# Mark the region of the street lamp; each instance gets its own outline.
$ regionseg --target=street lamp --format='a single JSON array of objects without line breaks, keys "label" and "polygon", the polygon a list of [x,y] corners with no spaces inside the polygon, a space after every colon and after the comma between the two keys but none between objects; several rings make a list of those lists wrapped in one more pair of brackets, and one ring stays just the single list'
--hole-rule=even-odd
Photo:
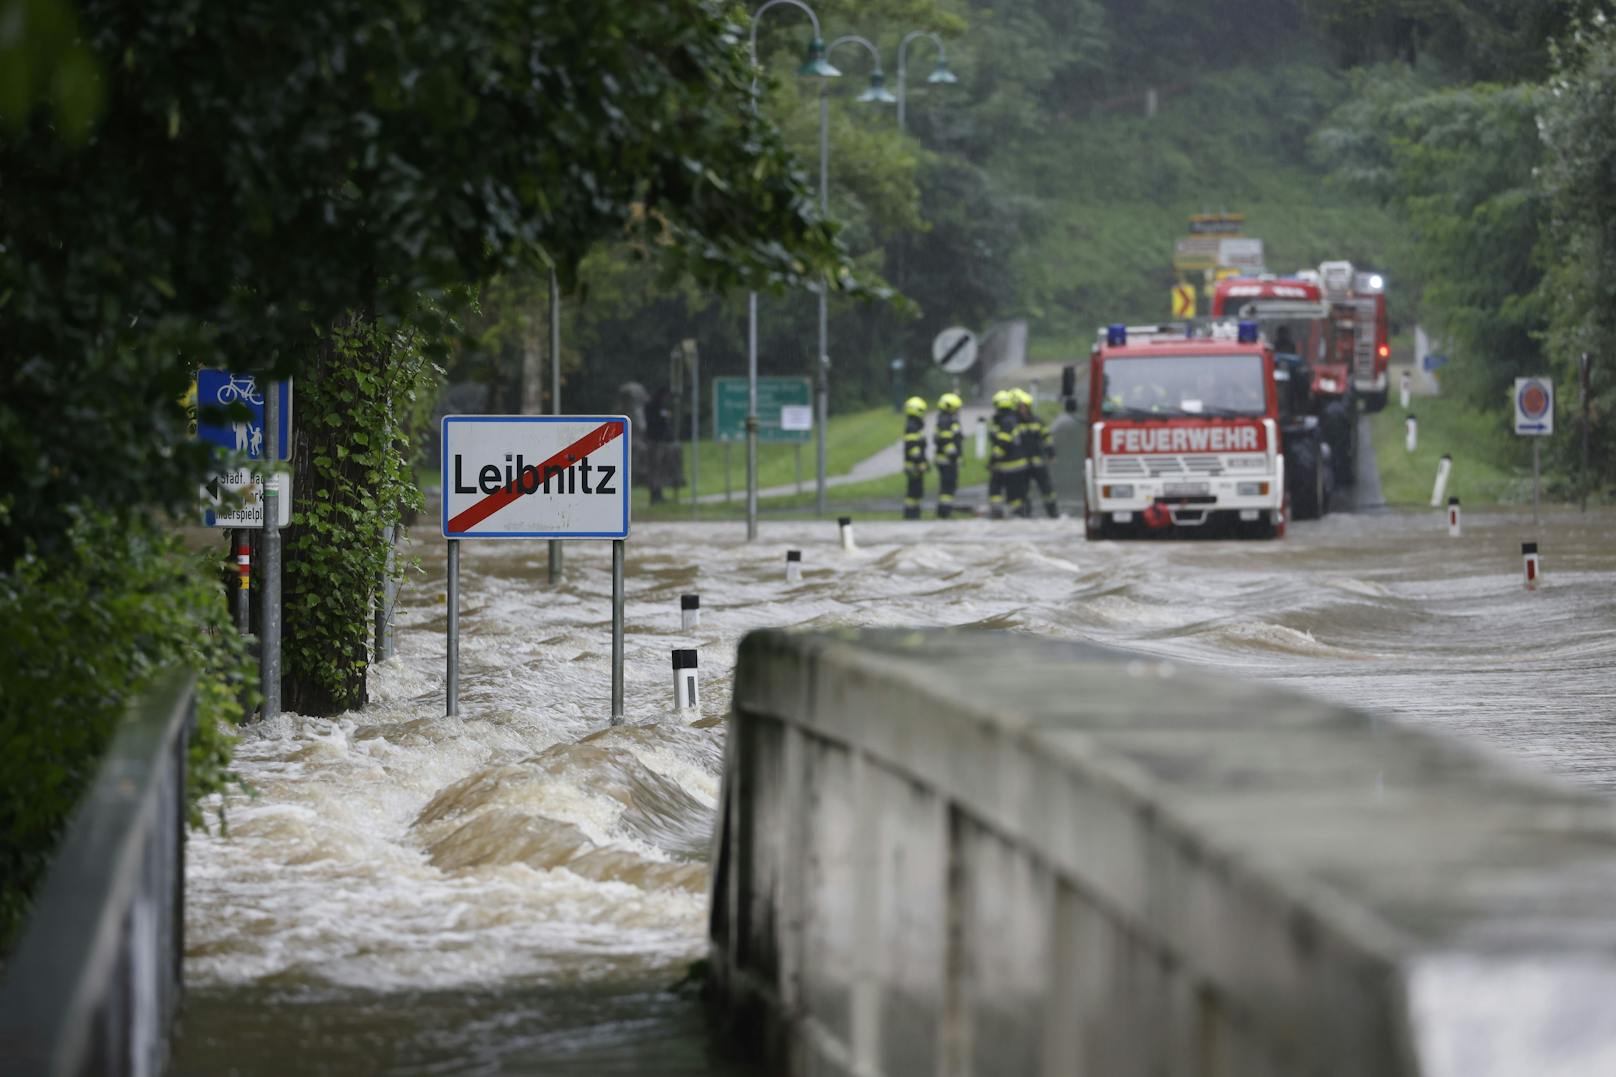
[{"label": "street lamp", "polygon": [[926,80],[929,84],[954,84],[959,81],[958,76],[947,66],[946,51],[942,40],[936,33],[916,30],[906,34],[900,41],[897,56],[897,116],[900,132],[906,128],[906,51],[912,40],[923,37],[934,43],[938,51],[937,64]]},{"label": "street lamp", "polygon": [[[757,479],[757,292],[751,291],[748,303],[748,411],[746,423],[747,451],[747,540],[751,541],[757,538],[758,485]],[[813,30],[805,61],[798,71],[800,77],[821,80],[840,76],[840,72],[829,63],[819,21],[813,9],[801,0],[768,0],[752,12],[749,42],[749,58],[754,69],[751,89],[754,111],[757,106],[757,36],[759,20],[770,9],[783,4],[799,9],[809,17]],[[821,364],[823,364],[823,327],[821,333]],[[822,125],[821,143],[823,152],[824,138]],[[823,172],[821,187],[823,211]],[[821,283],[821,297],[825,289]]]},{"label": "street lamp", "polygon": [[[816,365],[816,515],[823,517],[827,510],[827,437],[828,415],[828,299],[826,286],[822,281],[818,288],[818,361]],[[873,63],[869,87],[857,96],[858,102],[880,104],[896,103],[898,99],[886,88],[879,52],[871,42],[859,35],[844,35],[831,42],[826,51],[827,57],[843,44],[858,44],[870,53]],[[819,88],[820,118],[819,129],[820,167],[819,188],[821,215],[828,218],[828,96],[822,81]]]}]

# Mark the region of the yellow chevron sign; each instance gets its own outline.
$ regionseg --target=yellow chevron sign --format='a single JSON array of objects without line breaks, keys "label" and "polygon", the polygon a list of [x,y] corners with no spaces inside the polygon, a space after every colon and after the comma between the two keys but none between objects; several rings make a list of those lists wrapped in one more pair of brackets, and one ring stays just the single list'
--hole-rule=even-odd
[{"label": "yellow chevron sign", "polygon": [[1176,318],[1181,317],[1191,318],[1196,316],[1196,300],[1194,287],[1186,283],[1180,283],[1173,286],[1171,291],[1172,299],[1172,316]]}]

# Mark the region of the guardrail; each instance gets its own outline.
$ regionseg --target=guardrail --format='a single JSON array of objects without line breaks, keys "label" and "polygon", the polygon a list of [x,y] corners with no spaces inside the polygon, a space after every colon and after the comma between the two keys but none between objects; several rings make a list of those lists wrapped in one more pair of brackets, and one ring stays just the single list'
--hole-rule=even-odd
[{"label": "guardrail", "polygon": [[33,913],[0,983],[0,1073],[45,1077],[91,1074],[157,1075],[163,1072],[182,988],[186,744],[195,716],[194,677],[178,671],[164,675],[143,698],[133,703],[63,841],[37,897]]},{"label": "guardrail", "polygon": [[710,985],[736,1042],[778,1074],[974,1075],[1493,1077],[1616,1073],[1616,808],[1462,744],[1274,687],[1154,658],[997,632],[894,631],[748,634],[739,651],[714,857]]}]

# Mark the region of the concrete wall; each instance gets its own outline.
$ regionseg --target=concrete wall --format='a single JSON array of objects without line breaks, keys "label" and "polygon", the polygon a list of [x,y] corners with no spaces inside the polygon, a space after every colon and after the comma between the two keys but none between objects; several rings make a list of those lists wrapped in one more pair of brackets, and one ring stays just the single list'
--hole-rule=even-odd
[{"label": "concrete wall", "polygon": [[776,1073],[1284,1077],[1312,1074],[1479,1077],[1616,1074],[1616,818],[1610,806],[1450,742],[1274,688],[1119,652],[994,633],[894,631],[803,634],[753,632],[741,645],[715,854],[712,917],[713,990],[736,1036]]}]

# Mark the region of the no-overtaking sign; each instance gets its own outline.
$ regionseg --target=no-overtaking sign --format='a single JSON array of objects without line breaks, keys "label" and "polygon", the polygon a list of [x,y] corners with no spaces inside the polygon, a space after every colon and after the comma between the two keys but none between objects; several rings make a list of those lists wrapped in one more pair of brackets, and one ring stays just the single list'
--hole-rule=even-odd
[{"label": "no-overtaking sign", "polygon": [[630,422],[625,416],[446,416],[442,422],[442,534],[447,538],[627,538],[630,523]]}]

